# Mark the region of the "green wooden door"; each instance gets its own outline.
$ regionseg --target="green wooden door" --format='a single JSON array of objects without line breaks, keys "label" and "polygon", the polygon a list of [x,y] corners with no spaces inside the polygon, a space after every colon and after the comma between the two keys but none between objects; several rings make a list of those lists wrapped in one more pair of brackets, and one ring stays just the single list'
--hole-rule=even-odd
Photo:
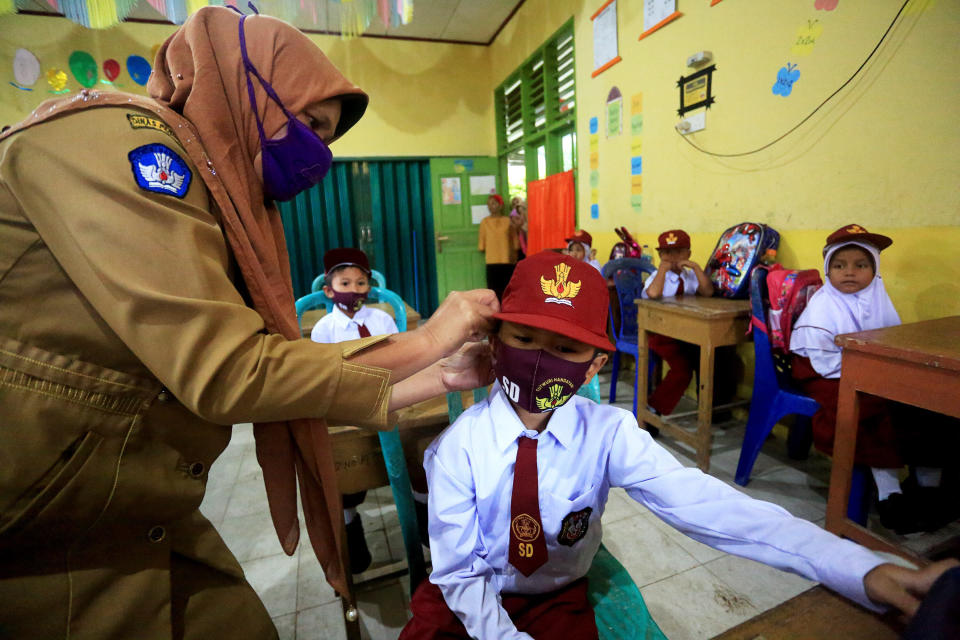
[{"label": "green wooden door", "polygon": [[438,297],[441,302],[450,291],[467,290],[486,287],[484,254],[477,249],[479,222],[487,215],[486,204],[491,186],[502,195],[498,161],[496,157],[473,157],[469,158],[435,158],[430,160],[431,184],[434,218],[434,238],[436,253]]}]

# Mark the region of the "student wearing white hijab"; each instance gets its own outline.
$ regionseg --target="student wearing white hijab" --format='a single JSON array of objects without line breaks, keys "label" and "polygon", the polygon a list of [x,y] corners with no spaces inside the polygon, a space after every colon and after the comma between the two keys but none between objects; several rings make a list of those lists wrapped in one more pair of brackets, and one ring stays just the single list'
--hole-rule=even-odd
[{"label": "student wearing white hijab", "polygon": [[[836,335],[900,325],[899,316],[885,289],[879,270],[881,251],[893,243],[888,236],[870,233],[860,225],[852,224],[841,228],[829,236],[824,251],[825,284],[811,298],[795,324],[790,341],[790,351],[794,353],[793,376],[801,381],[804,391],[820,403],[821,408],[813,419],[814,444],[828,455],[833,447],[842,350],[834,342]],[[900,407],[875,397],[865,397],[861,400],[860,419],[855,462],[870,466],[877,486],[881,521],[887,527],[903,533],[935,528],[942,523],[943,517],[923,513],[918,500],[907,501],[899,480],[899,472],[904,463],[905,439],[898,433],[896,417],[906,413]],[[916,482],[922,487],[937,487],[940,483],[940,468],[916,467]],[[919,422],[911,412],[911,430]]]}]

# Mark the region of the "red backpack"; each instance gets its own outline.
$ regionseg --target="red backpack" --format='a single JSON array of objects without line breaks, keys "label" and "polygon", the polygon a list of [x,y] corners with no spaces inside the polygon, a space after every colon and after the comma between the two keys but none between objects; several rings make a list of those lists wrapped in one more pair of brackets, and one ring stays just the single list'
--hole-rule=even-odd
[{"label": "red backpack", "polygon": [[768,322],[771,347],[776,352],[783,354],[789,353],[789,343],[793,325],[806,306],[810,298],[823,284],[819,271],[815,269],[799,270],[784,269],[779,263],[770,267],[766,277],[769,301]]}]

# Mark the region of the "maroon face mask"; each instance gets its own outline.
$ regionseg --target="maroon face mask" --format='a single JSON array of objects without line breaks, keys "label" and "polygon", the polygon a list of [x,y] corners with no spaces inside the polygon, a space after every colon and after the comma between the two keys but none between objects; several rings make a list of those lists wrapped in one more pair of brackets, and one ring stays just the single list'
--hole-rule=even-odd
[{"label": "maroon face mask", "polygon": [[360,310],[367,298],[367,294],[354,292],[340,292],[334,290],[332,299],[335,304],[343,310],[355,312]]},{"label": "maroon face mask", "polygon": [[521,349],[509,346],[498,340],[496,348],[494,370],[508,398],[522,408],[532,413],[540,413],[553,410],[565,404],[576,392],[583,383],[592,360],[582,363],[570,362],[541,350]]}]

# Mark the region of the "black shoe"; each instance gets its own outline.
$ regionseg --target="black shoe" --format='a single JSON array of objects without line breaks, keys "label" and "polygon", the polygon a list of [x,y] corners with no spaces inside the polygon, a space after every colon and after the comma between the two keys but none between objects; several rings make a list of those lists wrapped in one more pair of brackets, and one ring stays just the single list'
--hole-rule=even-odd
[{"label": "black shoe", "polygon": [[884,500],[877,502],[877,508],[881,523],[885,527],[892,530],[901,535],[930,530],[932,524],[923,514],[916,500],[912,500],[901,493],[894,493]]},{"label": "black shoe", "polygon": [[350,569],[353,574],[358,574],[368,569],[372,561],[372,558],[366,543],[361,517],[358,513],[352,521],[346,524],[347,541]]}]

